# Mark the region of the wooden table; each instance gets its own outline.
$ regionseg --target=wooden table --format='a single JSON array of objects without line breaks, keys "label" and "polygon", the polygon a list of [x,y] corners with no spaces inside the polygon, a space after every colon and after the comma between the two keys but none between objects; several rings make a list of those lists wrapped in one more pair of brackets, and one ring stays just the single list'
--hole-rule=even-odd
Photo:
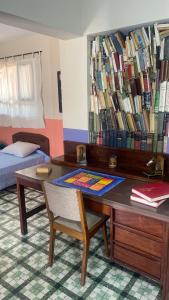
[{"label": "wooden table", "polygon": [[[84,194],[85,205],[97,212],[102,212],[110,216],[110,239],[111,259],[125,265],[131,269],[138,272],[159,282],[163,288],[163,300],[169,300],[169,201],[164,203],[157,209],[152,208],[147,206],[135,203],[129,200],[132,187],[136,185],[140,185],[143,181],[132,179],[127,179],[101,197],[93,196]],[[28,232],[27,227],[27,219],[31,216],[45,208],[45,204],[44,204],[26,213],[25,196],[24,191],[25,187],[30,187],[38,190],[42,190],[41,182],[45,180],[50,180],[61,176],[75,169],[64,166],[51,165],[52,167],[52,173],[48,176],[36,176],[36,167],[29,168],[16,172],[17,182],[17,188],[19,204],[21,230],[22,234],[26,234]]]}]

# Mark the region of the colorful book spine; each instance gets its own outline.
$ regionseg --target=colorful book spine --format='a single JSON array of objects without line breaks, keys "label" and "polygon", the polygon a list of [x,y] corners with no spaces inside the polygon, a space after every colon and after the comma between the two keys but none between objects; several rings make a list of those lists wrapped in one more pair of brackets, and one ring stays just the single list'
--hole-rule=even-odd
[{"label": "colorful book spine", "polygon": [[[125,35],[119,31],[118,32],[94,37],[91,43],[90,72],[91,82],[91,110],[89,113],[89,137],[91,142],[101,142],[107,145],[111,146],[132,148],[144,150],[153,150],[155,152],[167,151],[166,145],[167,138],[163,138],[169,136],[169,118],[166,117],[169,110],[169,24],[165,24],[165,29],[158,23],[153,26],[144,27],[133,30]],[[98,138],[101,131],[102,138]]]}]

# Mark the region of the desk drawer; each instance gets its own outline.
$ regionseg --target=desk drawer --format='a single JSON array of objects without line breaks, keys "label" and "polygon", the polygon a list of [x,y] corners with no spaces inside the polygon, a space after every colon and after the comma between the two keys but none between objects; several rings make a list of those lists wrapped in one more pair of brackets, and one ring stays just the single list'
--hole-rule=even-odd
[{"label": "desk drawer", "polygon": [[106,205],[102,203],[97,203],[96,201],[92,200],[88,199],[90,198],[85,198],[84,196],[84,203],[86,208],[88,208],[97,213],[102,213],[102,214],[110,216],[111,212],[111,210],[110,206]]},{"label": "desk drawer", "polygon": [[144,216],[138,214],[127,212],[125,212],[120,210],[116,210],[115,213],[115,222],[120,224],[125,225],[132,228],[148,233],[161,238],[162,239],[163,239],[164,225],[164,223],[158,220]]},{"label": "desk drawer", "polygon": [[161,274],[161,265],[160,261],[153,259],[148,258],[136,253],[124,248],[117,245],[114,245],[114,258],[130,266],[139,271],[141,271],[154,277],[158,279],[159,281]]},{"label": "desk drawer", "polygon": [[136,249],[140,250],[151,255],[161,258],[162,254],[162,243],[158,241],[152,240],[140,234],[135,233],[116,226],[115,229],[115,241],[131,246]]}]

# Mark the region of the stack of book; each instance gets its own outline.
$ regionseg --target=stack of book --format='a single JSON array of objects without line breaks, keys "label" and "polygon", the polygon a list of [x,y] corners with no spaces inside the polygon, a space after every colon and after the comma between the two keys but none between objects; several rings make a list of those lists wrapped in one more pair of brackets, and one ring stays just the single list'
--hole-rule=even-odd
[{"label": "stack of book", "polygon": [[[124,34],[120,31],[103,36],[103,35],[94,37],[91,43],[90,72],[91,80],[91,103],[89,115],[89,122],[90,142],[112,146],[111,135],[111,131],[117,131],[117,133],[122,131],[129,132],[133,139],[135,149],[146,150],[157,152],[169,153],[169,24],[155,24],[153,26],[141,27]],[[127,134],[124,142],[122,143],[123,147],[128,147],[127,138]]]},{"label": "stack of book", "polygon": [[157,182],[159,183],[151,183],[140,186],[135,186],[137,187],[132,188],[132,194],[130,197],[131,200],[137,202],[151,206],[156,208],[159,206],[169,198],[169,183],[161,182]]}]

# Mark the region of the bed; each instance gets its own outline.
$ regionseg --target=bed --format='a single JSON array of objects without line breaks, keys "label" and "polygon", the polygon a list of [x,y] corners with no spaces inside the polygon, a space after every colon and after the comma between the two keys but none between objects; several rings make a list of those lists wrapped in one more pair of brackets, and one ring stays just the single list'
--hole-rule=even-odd
[{"label": "bed", "polygon": [[1,190],[16,183],[15,172],[15,171],[29,167],[35,165],[42,163],[47,162],[50,160],[49,153],[50,153],[49,144],[49,139],[46,137],[40,134],[28,133],[20,132],[13,135],[12,138],[13,143],[17,142],[18,141],[27,142],[40,145],[40,149],[39,149],[33,153],[23,158],[8,154],[0,152],[0,190]]}]

